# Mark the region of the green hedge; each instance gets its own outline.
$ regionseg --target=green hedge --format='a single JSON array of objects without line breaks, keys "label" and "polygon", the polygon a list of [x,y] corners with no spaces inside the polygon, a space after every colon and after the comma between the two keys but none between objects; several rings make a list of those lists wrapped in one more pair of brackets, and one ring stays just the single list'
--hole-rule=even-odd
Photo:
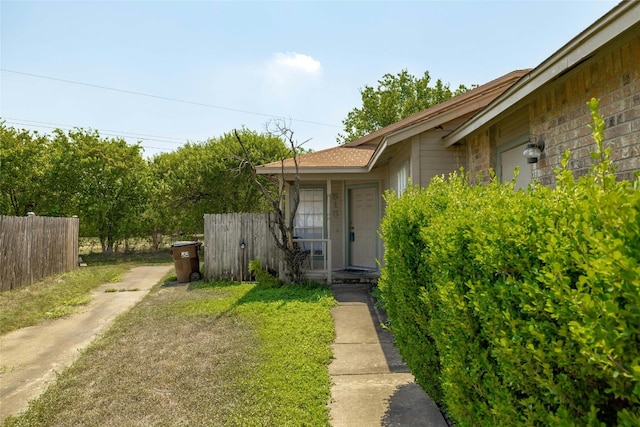
[{"label": "green hedge", "polygon": [[485,186],[470,186],[464,173],[453,174],[447,179],[434,179],[427,189],[412,188],[400,198],[387,194],[387,212],[381,226],[386,250],[380,284],[381,294],[399,350],[420,384],[459,426],[565,425],[569,426],[640,425],[640,200],[639,179],[632,183],[615,181],[607,150],[602,149],[603,124],[593,105],[596,165],[589,174],[576,181],[566,167],[569,155],[565,155],[564,168],[557,171],[557,188],[531,187],[526,191],[514,191],[512,183],[500,184],[497,179]]}]

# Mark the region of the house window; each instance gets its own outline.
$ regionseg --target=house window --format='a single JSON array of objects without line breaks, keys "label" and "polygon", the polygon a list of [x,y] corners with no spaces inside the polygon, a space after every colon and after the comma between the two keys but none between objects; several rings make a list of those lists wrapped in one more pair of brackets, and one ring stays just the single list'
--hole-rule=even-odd
[{"label": "house window", "polygon": [[[324,190],[321,188],[301,188],[299,193],[300,200],[294,223],[294,233],[297,238],[306,239],[320,239],[324,238]],[[304,245],[305,247],[310,245]]]},{"label": "house window", "polygon": [[397,193],[398,197],[402,195],[406,189],[408,184],[409,176],[409,168],[408,161],[405,161],[400,167],[397,172]]}]

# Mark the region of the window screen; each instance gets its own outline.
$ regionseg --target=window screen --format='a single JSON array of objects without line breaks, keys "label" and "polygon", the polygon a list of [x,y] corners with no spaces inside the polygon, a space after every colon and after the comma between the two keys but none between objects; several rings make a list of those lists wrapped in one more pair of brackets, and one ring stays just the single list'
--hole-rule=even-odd
[{"label": "window screen", "polygon": [[299,238],[312,239],[322,239],[324,236],[323,224],[324,226],[324,193],[322,188],[315,188],[311,189],[300,189],[300,201],[294,223],[295,232],[295,236]]}]

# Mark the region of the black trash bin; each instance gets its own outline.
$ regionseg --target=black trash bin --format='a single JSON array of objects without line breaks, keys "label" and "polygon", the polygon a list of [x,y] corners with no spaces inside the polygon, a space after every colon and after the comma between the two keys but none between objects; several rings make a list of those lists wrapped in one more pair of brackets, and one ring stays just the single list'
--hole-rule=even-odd
[{"label": "black trash bin", "polygon": [[171,245],[171,250],[176,272],[178,282],[183,283],[200,280],[201,276],[199,265],[199,249],[202,243],[197,241],[179,241],[181,242],[176,242]]}]

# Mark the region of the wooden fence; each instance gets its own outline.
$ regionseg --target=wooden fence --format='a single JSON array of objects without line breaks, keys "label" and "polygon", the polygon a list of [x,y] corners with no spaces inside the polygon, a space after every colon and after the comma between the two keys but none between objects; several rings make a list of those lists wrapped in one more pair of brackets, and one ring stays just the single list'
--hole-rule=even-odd
[{"label": "wooden fence", "polygon": [[206,280],[220,279],[240,281],[249,279],[248,263],[255,259],[261,259],[263,267],[279,271],[279,254],[270,230],[270,214],[231,213],[233,214],[204,214],[204,228],[205,232],[204,267]]},{"label": "wooden fence", "polygon": [[48,276],[68,271],[78,266],[78,244],[79,222],[78,218],[61,218],[32,216],[20,217],[0,216],[0,292],[32,284]]}]

